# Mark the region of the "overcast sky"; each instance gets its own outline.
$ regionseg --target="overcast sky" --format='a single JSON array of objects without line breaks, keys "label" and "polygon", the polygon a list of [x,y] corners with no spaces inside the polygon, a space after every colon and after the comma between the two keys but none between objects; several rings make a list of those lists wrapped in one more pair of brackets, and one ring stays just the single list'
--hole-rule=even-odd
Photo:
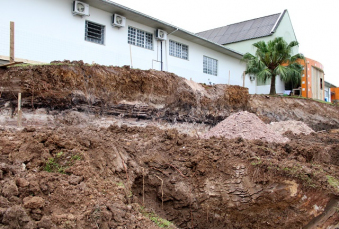
[{"label": "overcast sky", "polygon": [[337,69],[339,66],[339,58],[335,57],[339,55],[339,0],[286,0],[282,1],[266,0],[207,0],[203,1],[199,0],[172,0],[168,1],[160,0],[111,0],[115,2],[176,26],[194,33],[246,20],[283,12],[284,8],[288,10],[297,39],[299,43],[299,52],[310,58],[322,63],[324,67],[325,76],[325,80],[339,87],[339,73]]}]

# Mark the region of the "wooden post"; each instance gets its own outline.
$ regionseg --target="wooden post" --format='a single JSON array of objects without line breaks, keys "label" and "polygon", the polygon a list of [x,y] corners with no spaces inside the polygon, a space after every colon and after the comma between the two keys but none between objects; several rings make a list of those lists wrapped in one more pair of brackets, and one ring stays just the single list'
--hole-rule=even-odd
[{"label": "wooden post", "polygon": [[230,85],[230,69],[229,71],[229,76],[228,81],[228,85]]},{"label": "wooden post", "polygon": [[11,21],[10,24],[10,63],[14,63],[15,59],[14,61],[14,22]]},{"label": "wooden post", "polygon": [[245,87],[245,72],[243,72],[243,87]]},{"label": "wooden post", "polygon": [[22,117],[21,102],[21,93],[18,93],[18,127],[21,128],[22,126]]}]

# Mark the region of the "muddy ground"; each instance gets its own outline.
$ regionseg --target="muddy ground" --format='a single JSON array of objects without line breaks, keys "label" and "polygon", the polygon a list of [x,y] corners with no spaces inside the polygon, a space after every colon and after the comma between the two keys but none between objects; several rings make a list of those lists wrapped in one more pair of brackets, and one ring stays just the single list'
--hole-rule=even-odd
[{"label": "muddy ground", "polygon": [[[310,100],[279,97],[249,96],[245,88],[222,85],[211,86],[199,85],[169,73],[153,71],[144,71],[125,68],[84,65],[80,62],[64,62],[48,66],[16,67],[1,71],[0,128],[0,228],[244,228],[339,228],[338,200],[339,190],[339,130],[339,120],[338,107]],[[246,110],[256,114],[265,122],[288,120],[304,121],[316,132],[309,135],[294,135],[291,131],[284,134],[291,140],[286,143],[270,143],[257,140],[215,138],[205,139],[200,138],[213,125],[239,110]],[[23,128],[17,128],[16,94],[19,90],[23,95]]]}]

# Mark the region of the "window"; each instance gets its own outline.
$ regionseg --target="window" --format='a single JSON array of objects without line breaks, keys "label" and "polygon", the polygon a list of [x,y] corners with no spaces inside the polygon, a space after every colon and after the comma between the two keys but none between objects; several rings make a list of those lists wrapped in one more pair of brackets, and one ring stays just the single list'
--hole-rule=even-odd
[{"label": "window", "polygon": [[88,41],[100,44],[104,44],[104,34],[105,26],[101,25],[88,21],[86,21],[85,30],[85,40]]},{"label": "window", "polygon": [[217,67],[218,61],[215,59],[205,56],[203,56],[203,71],[204,73],[213,75],[217,76]]},{"label": "window", "polygon": [[128,43],[134,45],[148,49],[152,50],[153,48],[153,34],[131,27],[128,27]]},{"label": "window", "polygon": [[169,55],[181,58],[183,59],[188,60],[188,46],[174,41],[170,40],[169,53]]}]

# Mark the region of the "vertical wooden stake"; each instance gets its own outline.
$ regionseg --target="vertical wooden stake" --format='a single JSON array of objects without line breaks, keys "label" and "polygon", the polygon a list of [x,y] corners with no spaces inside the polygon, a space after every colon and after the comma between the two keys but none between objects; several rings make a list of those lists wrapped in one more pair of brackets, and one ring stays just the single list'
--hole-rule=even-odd
[{"label": "vertical wooden stake", "polygon": [[228,85],[230,85],[230,69],[229,71],[229,76],[228,81]]},{"label": "vertical wooden stake", "polygon": [[18,93],[18,127],[21,128],[22,126],[22,117],[21,102],[21,93]]},{"label": "vertical wooden stake", "polygon": [[132,51],[131,44],[129,45],[130,47],[130,58],[131,64],[131,68],[133,68],[132,54]]},{"label": "vertical wooden stake", "polygon": [[144,171],[144,167],[143,170],[143,206],[145,206],[144,201],[145,190],[144,181],[145,172]]},{"label": "vertical wooden stake", "polygon": [[243,72],[243,87],[245,87],[245,72]]},{"label": "vertical wooden stake", "polygon": [[14,22],[11,21],[10,24],[10,63],[13,63],[14,61]]}]

